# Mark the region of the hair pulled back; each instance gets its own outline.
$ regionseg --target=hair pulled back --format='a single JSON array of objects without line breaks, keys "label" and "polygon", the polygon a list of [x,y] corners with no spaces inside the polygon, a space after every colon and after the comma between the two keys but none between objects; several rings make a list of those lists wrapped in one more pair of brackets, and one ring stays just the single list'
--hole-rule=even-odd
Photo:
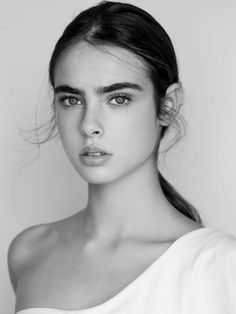
[{"label": "hair pulled back", "polygon": [[[154,87],[155,93],[156,112],[157,116],[163,111],[162,103],[165,98],[166,91],[169,86],[174,83],[180,83],[179,78],[177,62],[175,52],[170,38],[162,26],[149,14],[145,11],[131,4],[117,2],[103,1],[77,15],[69,24],[66,28],[56,44],[49,63],[49,80],[54,89],[54,74],[57,63],[66,51],[76,44],[82,41],[90,44],[94,46],[114,46],[124,48],[138,56],[145,62],[149,75]],[[164,194],[170,203],[179,211],[186,216],[195,221],[201,223],[201,218],[197,210],[184,199],[177,192],[158,171],[159,181]],[[161,134],[161,138],[166,134],[168,127],[162,127]]]}]

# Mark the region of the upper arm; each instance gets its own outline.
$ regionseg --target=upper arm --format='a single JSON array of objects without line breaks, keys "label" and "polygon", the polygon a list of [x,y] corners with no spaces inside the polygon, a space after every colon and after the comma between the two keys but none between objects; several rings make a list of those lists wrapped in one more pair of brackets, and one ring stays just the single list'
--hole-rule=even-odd
[{"label": "upper arm", "polygon": [[45,225],[38,225],[26,229],[19,233],[11,242],[8,249],[8,253],[7,257],[9,276],[15,293],[17,288],[17,283],[21,274],[27,266],[34,254],[35,250],[35,244],[40,243],[39,238],[45,231]]}]

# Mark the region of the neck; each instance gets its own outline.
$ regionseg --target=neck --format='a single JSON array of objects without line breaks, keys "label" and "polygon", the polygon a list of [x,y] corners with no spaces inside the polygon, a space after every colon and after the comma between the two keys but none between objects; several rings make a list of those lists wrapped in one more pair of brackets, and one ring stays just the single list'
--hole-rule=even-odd
[{"label": "neck", "polygon": [[134,237],[149,237],[157,232],[158,228],[163,229],[167,220],[173,215],[174,210],[167,201],[161,189],[157,174],[157,170],[150,160],[137,169],[125,176],[109,183],[101,184],[89,184],[88,189],[88,202],[84,217],[84,226],[88,235],[92,238],[108,240],[121,238]]}]

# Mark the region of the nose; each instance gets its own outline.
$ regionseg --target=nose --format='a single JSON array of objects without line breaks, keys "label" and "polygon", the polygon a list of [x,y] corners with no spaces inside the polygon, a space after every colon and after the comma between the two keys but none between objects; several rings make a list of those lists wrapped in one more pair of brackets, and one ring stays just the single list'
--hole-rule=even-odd
[{"label": "nose", "polygon": [[90,108],[86,107],[86,108],[81,119],[79,129],[81,135],[85,137],[99,137],[103,135],[104,131],[104,129],[102,123],[102,114],[101,109],[97,108],[96,109],[94,105],[93,109],[91,106]]}]

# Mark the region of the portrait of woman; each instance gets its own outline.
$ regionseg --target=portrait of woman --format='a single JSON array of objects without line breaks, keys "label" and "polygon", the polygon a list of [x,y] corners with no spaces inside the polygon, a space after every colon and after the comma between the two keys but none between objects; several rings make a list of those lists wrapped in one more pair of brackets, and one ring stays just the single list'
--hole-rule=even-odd
[{"label": "portrait of woman", "polygon": [[102,1],[78,13],[66,27],[54,47],[49,62],[48,74],[53,93],[53,130],[57,127],[60,139],[67,157],[77,174],[87,182],[88,198],[86,206],[68,217],[53,222],[34,225],[17,234],[11,242],[8,252],[9,277],[16,296],[15,313],[20,314],[175,314],[236,314],[236,240],[233,236],[204,225],[199,211],[175,189],[159,169],[158,158],[161,142],[171,128],[181,135],[183,125],[179,121],[184,98],[175,49],[169,35],[156,19],[148,12],[129,2]]}]

